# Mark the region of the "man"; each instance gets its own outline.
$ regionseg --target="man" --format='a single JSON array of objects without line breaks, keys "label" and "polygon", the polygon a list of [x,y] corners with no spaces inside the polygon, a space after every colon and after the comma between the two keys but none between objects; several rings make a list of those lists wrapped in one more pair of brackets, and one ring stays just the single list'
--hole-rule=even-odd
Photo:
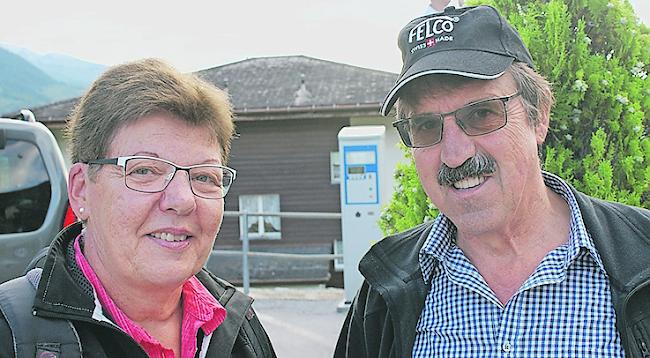
[{"label": "man", "polygon": [[490,6],[458,9],[448,8],[442,13],[414,19],[398,35],[405,66],[381,108],[385,116],[397,103],[396,127],[404,143],[411,149],[423,190],[442,213],[435,220],[374,244],[358,266],[365,280],[350,309],[337,344],[335,357],[650,357],[650,211],[595,199],[576,191],[557,176],[541,171],[538,150],[547,135],[553,98],[548,81],[535,72],[532,58],[516,31]]},{"label": "man", "polygon": [[436,13],[442,13],[445,7],[451,6],[458,7],[462,7],[465,0],[430,0],[430,1],[425,10],[425,15]]}]

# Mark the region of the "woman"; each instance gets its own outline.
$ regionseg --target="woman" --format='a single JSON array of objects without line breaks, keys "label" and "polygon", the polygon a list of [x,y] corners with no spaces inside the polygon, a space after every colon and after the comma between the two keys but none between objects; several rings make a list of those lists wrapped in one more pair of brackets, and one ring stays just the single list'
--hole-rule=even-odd
[{"label": "woman", "polygon": [[[83,357],[275,357],[270,342],[251,307],[252,300],[203,269],[221,225],[224,208],[224,198],[235,177],[235,171],[225,166],[234,130],[231,107],[226,94],[191,75],[183,75],[158,60],[144,60],[111,68],[98,79],[80,101],[68,123],[73,165],[69,172],[69,203],[81,222],[65,229],[54,239],[40,277],[32,272],[21,282],[31,282],[37,290],[29,292],[29,284],[4,290],[0,302],[4,318],[0,320],[0,357],[24,356],[63,356],[83,353]],[[33,300],[33,305],[24,305],[34,312],[34,317],[6,304],[13,297],[28,297],[17,301]],[[52,339],[52,332],[62,332],[67,329],[74,334]],[[51,325],[51,321],[70,323],[59,329]],[[24,337],[24,326],[37,328]]]}]

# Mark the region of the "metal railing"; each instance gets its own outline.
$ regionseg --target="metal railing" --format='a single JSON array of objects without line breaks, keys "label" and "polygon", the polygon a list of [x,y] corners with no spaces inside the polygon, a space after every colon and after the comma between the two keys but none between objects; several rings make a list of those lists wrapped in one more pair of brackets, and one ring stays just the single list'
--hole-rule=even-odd
[{"label": "metal railing", "polygon": [[270,257],[290,259],[321,260],[330,260],[339,259],[344,256],[340,254],[298,254],[280,253],[258,252],[250,252],[249,247],[250,240],[248,234],[248,223],[249,217],[270,216],[284,218],[307,219],[328,219],[341,220],[341,213],[313,212],[258,212],[236,211],[224,211],[224,217],[242,217],[242,223],[240,232],[240,236],[242,243],[242,248],[241,252],[224,250],[212,250],[213,253],[232,255],[242,255],[242,281],[244,293],[248,294],[250,290],[250,282],[249,263],[248,258],[253,256],[264,257]]}]

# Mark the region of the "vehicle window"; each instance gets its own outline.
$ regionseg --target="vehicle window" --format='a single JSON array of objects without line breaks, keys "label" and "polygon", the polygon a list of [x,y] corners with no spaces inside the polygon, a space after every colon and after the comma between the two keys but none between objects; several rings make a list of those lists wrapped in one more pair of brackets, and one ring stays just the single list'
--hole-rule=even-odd
[{"label": "vehicle window", "polygon": [[33,143],[25,141],[8,139],[4,148],[0,149],[0,234],[15,233],[34,231],[41,227],[44,221],[51,198],[51,189],[50,180],[42,157],[39,150]]}]

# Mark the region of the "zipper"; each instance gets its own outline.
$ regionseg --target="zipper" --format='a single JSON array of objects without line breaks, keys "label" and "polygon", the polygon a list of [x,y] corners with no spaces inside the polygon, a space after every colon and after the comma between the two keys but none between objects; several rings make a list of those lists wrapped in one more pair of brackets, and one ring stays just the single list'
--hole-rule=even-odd
[{"label": "zipper", "polygon": [[649,350],[647,345],[646,344],[642,339],[638,339],[638,341],[641,352],[643,358],[650,358],[650,350]]},{"label": "zipper", "polygon": [[[647,286],[650,286],[650,279],[646,279],[634,288],[625,298],[623,302],[622,309],[622,316],[626,322],[625,326],[629,329],[633,328],[629,326],[629,319],[627,316],[627,305],[632,296],[643,289]],[[630,332],[633,338],[635,338],[637,344],[641,354],[641,358],[650,358],[650,348],[648,344],[644,339],[644,336],[639,329],[638,336],[633,332]]]},{"label": "zipper", "polygon": [[644,334],[641,328],[642,327],[636,327],[636,336],[633,332],[633,335],[635,338],[639,348],[641,355],[642,358],[650,358],[650,348],[649,348],[647,343],[646,342],[647,337]]}]

